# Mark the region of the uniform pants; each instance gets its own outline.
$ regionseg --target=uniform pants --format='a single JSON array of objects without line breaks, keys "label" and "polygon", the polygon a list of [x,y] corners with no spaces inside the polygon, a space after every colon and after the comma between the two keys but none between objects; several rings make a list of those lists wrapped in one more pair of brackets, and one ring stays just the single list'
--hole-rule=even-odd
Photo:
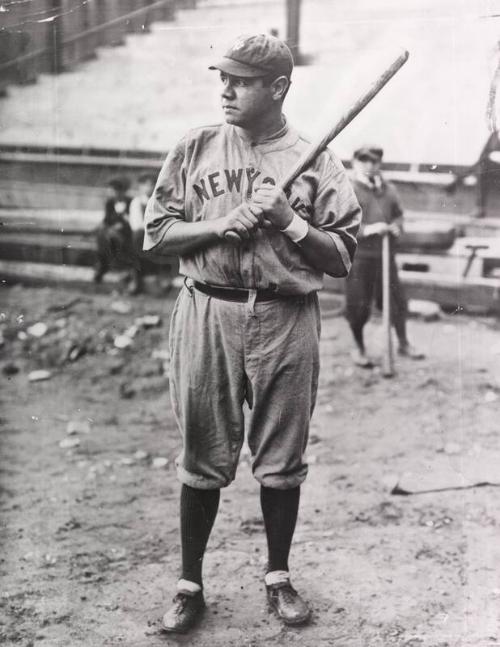
[{"label": "uniform pants", "polygon": [[171,373],[171,397],[174,411],[183,440],[183,450],[176,463],[181,482],[197,489],[214,489],[226,486],[234,479],[245,430],[243,407],[245,400],[250,408],[246,426],[254,476],[264,486],[279,489],[294,488],[306,478],[307,464],[304,457],[308,436],[310,418],[314,408],[318,384],[320,319],[317,294],[253,303],[233,302],[212,297],[186,286],[180,292],[173,312],[170,331]]},{"label": "uniform pants", "polygon": [[[375,301],[377,307],[382,310],[382,258],[378,256],[369,257],[357,256],[354,261],[350,272],[346,280],[345,294],[346,298],[346,317],[353,331],[361,331],[370,317],[372,302]],[[403,288],[399,280],[398,273],[393,255],[390,260],[390,278],[391,320],[400,342],[406,342],[406,328],[407,304]]]}]

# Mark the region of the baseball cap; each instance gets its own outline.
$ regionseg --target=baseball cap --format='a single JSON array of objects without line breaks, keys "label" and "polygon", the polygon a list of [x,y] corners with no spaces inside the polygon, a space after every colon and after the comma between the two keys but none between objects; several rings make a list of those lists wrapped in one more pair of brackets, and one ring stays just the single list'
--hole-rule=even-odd
[{"label": "baseball cap", "polygon": [[371,146],[364,146],[354,151],[354,158],[359,160],[368,159],[377,162],[381,160],[383,156],[383,149],[379,147]]},{"label": "baseball cap", "polygon": [[284,42],[273,36],[265,34],[239,37],[226,53],[221,61],[208,68],[212,70],[219,70],[227,74],[241,77],[254,78],[275,74],[277,76],[285,76],[289,78],[293,69],[293,58],[290,50]]}]

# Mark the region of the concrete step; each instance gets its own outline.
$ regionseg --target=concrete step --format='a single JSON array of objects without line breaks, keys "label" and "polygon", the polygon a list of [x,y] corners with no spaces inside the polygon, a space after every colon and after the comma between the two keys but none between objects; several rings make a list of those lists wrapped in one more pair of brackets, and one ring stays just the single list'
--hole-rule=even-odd
[{"label": "concrete step", "polygon": [[500,278],[485,278],[481,277],[465,278],[442,274],[402,271],[399,276],[405,288],[407,298],[429,300],[440,304],[443,308],[474,313],[486,313],[500,314]]},{"label": "concrete step", "polygon": [[0,210],[0,226],[2,232],[49,232],[69,234],[92,234],[101,223],[103,218],[102,210],[55,209],[5,208]]},{"label": "concrete step", "polygon": [[[52,210],[2,209],[0,213],[0,259],[40,263],[93,266],[97,259],[95,231],[102,221],[102,212],[90,211],[62,211]],[[171,267],[176,268],[178,263],[177,259],[163,255],[148,254],[146,261],[148,273],[155,273],[155,266]]]},{"label": "concrete step", "polygon": [[53,284],[70,285],[83,290],[94,289],[106,292],[119,288],[122,284],[123,272],[110,271],[105,275],[101,284],[97,287],[93,282],[93,270],[89,267],[71,266],[58,264],[26,262],[7,260],[0,260],[0,280],[2,284],[21,283],[31,285],[40,285]]},{"label": "concrete step", "polygon": [[[89,291],[103,293],[109,293],[113,291],[125,291],[127,286],[126,271],[111,271],[106,273],[101,283],[97,285],[93,282],[93,268],[87,267],[42,263],[35,263],[4,260],[0,260],[0,285],[4,286],[18,283],[37,286],[52,285],[69,286],[79,289],[84,292]],[[145,288],[148,293],[160,295],[171,289],[180,288],[183,283],[183,277],[178,276],[177,273],[163,272],[155,276],[149,276],[145,278]]]},{"label": "concrete step", "polygon": [[97,260],[96,246],[94,241],[87,236],[50,233],[31,233],[3,232],[0,241],[0,259],[66,265],[87,266],[94,266]]}]

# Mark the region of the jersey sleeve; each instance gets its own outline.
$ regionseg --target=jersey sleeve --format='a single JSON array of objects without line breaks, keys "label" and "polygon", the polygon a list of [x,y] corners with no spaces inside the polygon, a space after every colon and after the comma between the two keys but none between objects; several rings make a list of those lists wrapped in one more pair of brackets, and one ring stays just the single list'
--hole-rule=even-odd
[{"label": "jersey sleeve", "polygon": [[155,188],[147,204],[144,217],[144,239],[143,248],[146,252],[157,246],[163,239],[169,228],[176,222],[185,220],[185,188],[186,180],[185,139],[183,139],[170,151],[159,174]]},{"label": "jersey sleeve", "polygon": [[314,205],[314,212],[311,224],[316,228],[329,234],[342,260],[347,274],[350,270],[357,246],[356,238],[361,222],[361,208],[355,194],[346,172],[341,162],[335,158],[328,150],[325,155],[326,160],[321,173]]}]

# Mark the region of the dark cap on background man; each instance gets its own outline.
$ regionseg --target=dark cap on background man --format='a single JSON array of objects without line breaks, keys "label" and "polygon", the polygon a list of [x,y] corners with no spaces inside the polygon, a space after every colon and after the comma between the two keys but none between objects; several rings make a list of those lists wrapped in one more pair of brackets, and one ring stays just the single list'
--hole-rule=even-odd
[{"label": "dark cap on background man", "polygon": [[368,160],[372,161],[377,162],[381,161],[383,156],[383,149],[379,147],[371,146],[363,146],[355,151],[353,157],[361,161]]},{"label": "dark cap on background man", "polygon": [[116,191],[126,193],[129,189],[131,184],[129,178],[125,176],[112,177],[108,182],[108,186]]},{"label": "dark cap on background man", "polygon": [[208,68],[212,70],[219,70],[230,75],[249,78],[254,78],[272,75],[290,78],[293,68],[293,58],[290,50],[284,42],[273,36],[264,34],[239,37],[226,53],[221,61]]}]

